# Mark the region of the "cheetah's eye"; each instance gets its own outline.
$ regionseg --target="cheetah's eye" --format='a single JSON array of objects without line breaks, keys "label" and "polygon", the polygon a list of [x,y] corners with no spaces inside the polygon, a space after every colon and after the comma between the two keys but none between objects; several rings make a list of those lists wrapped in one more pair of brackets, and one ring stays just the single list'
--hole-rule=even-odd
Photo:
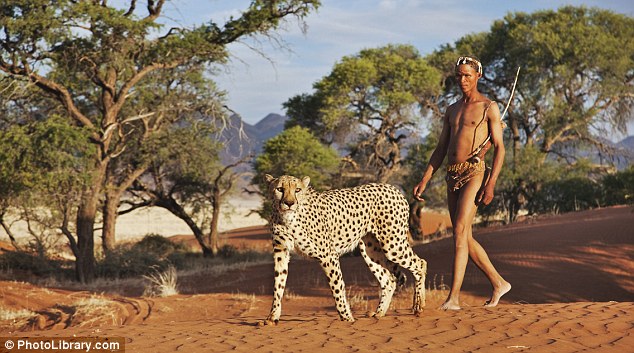
[{"label": "cheetah's eye", "polygon": [[298,193],[299,193],[303,190],[300,188],[296,188],[295,192]]},{"label": "cheetah's eye", "polygon": [[284,191],[284,188],[283,187],[279,187],[275,189],[277,190],[276,191],[280,192],[281,193],[285,192]]}]

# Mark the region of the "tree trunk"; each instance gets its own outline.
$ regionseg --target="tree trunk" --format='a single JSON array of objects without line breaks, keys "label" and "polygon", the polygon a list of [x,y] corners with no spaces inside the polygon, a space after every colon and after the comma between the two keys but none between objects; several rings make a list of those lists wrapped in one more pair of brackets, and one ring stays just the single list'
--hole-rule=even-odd
[{"label": "tree trunk", "polygon": [[10,228],[10,226],[5,222],[4,217],[5,212],[1,212],[3,213],[0,213],[0,224],[8,236],[10,240],[11,243],[16,250],[20,250],[20,248],[13,233]]},{"label": "tree trunk", "polygon": [[97,201],[99,201],[92,189],[91,192],[87,192],[82,199],[78,210],[77,219],[77,235],[78,239],[77,243],[78,253],[76,257],[76,279],[82,283],[89,283],[93,281],[95,277],[94,235],[94,226],[97,210]]},{"label": "tree trunk", "polygon": [[116,222],[118,214],[118,209],[121,197],[121,193],[113,191],[107,191],[106,193],[105,202],[103,206],[103,211],[102,246],[103,251],[106,257],[113,250],[116,244]]},{"label": "tree trunk", "polygon": [[116,245],[116,224],[119,213],[119,207],[121,203],[121,199],[126,191],[147,169],[147,164],[143,164],[126,175],[118,185],[111,177],[107,178],[104,204],[102,209],[103,215],[102,246],[105,255],[107,256],[113,250]]},{"label": "tree trunk", "polygon": [[210,228],[209,240],[209,244],[211,248],[212,256],[217,256],[219,251],[218,240],[218,227],[220,215],[220,201],[221,196],[219,190],[215,189],[213,190],[214,195],[212,201],[212,216]]},{"label": "tree trunk", "polygon": [[192,231],[195,237],[202,249],[204,257],[213,257],[213,253],[210,247],[205,242],[204,236],[202,231],[195,222],[187,213],[175,200],[171,199],[162,199],[157,202],[156,206],[162,207],[184,221],[189,227]]},{"label": "tree trunk", "polygon": [[95,278],[94,234],[94,226],[106,170],[105,163],[98,161],[96,164],[91,186],[84,191],[78,207],[76,227],[77,227],[77,243],[76,266],[76,279],[82,283],[91,283]]}]

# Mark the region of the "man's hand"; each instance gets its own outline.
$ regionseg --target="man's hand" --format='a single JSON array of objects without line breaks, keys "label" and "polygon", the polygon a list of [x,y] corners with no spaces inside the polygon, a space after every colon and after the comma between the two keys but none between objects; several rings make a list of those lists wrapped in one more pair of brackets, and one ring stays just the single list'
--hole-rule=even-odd
[{"label": "man's hand", "polygon": [[422,181],[417,184],[414,188],[413,193],[414,198],[419,201],[424,201],[424,199],[422,197],[422,195],[424,191],[426,188],[427,182],[422,180]]},{"label": "man's hand", "polygon": [[485,187],[481,188],[477,195],[476,200],[476,204],[480,204],[489,205],[492,201],[494,197],[494,186],[489,183],[485,186]]}]

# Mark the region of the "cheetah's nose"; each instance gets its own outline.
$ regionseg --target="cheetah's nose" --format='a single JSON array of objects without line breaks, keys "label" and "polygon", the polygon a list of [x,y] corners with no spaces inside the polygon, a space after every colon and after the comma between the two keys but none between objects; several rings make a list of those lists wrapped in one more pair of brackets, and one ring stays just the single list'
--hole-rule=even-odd
[{"label": "cheetah's nose", "polygon": [[290,207],[294,205],[294,201],[288,200],[284,200],[283,202],[286,206]]}]

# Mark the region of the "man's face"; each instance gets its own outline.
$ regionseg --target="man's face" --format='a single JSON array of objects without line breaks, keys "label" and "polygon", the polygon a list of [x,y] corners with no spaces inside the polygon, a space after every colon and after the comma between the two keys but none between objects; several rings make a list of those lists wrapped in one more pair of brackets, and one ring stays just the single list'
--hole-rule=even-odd
[{"label": "man's face", "polygon": [[477,82],[481,75],[471,66],[466,64],[462,64],[457,67],[455,73],[455,77],[463,93],[468,92],[472,90],[477,87]]}]

